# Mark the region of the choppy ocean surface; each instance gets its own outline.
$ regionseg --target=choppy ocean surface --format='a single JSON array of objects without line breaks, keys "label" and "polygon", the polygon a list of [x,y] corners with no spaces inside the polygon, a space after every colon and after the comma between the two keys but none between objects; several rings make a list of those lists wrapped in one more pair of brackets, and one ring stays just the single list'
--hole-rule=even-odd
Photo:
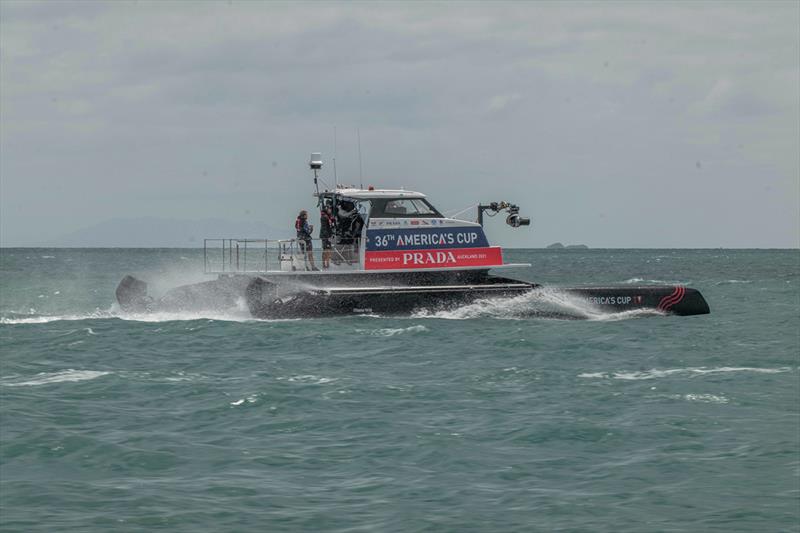
[{"label": "choppy ocean surface", "polygon": [[[690,317],[600,313],[563,301],[555,290],[545,299],[520,298],[398,318],[371,316],[305,320],[263,321],[249,319],[244,309],[223,313],[126,316],[114,304],[114,288],[128,272],[148,281],[155,292],[202,279],[202,250],[3,249],[0,254],[0,528],[4,531],[415,531],[799,531],[800,511],[800,250],[515,250],[506,254],[509,261],[533,263],[518,276],[552,285],[682,283],[700,289],[711,306],[711,315]],[[533,318],[530,311],[552,305],[583,321]]]}]

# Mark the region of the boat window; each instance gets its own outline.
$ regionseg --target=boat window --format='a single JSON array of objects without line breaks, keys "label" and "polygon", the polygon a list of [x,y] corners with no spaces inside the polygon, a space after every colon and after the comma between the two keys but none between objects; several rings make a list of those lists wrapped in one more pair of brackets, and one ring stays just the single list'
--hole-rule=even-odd
[{"label": "boat window", "polygon": [[374,218],[401,218],[424,217],[442,217],[442,215],[429,203],[424,199],[416,198],[418,199],[373,199],[370,216]]}]

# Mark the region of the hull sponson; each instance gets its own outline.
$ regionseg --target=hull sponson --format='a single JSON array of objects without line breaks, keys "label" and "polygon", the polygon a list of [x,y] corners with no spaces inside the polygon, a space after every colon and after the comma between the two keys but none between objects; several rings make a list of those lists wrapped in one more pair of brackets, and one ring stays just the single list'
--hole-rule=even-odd
[{"label": "hull sponson", "polygon": [[[445,284],[443,279],[419,278],[429,283],[400,285],[394,278],[391,285],[348,286],[312,288],[299,292],[285,294],[280,286],[263,278],[254,278],[247,290],[247,304],[253,316],[262,318],[300,316],[324,316],[365,313],[396,315],[407,314],[419,309],[441,309],[470,303],[482,298],[512,297],[538,290],[541,286],[511,279],[485,275],[473,278],[471,283]],[[625,287],[586,287],[558,288],[558,292],[578,298],[595,308],[613,312],[647,309],[682,316],[710,313],[708,304],[698,290],[680,286]]]},{"label": "hull sponson", "polygon": [[681,286],[615,287],[585,287],[559,288],[560,291],[582,299],[600,309],[610,309],[616,311],[627,311],[645,309],[651,309],[665,313],[684,316],[704,314],[708,314],[710,310],[706,300],[698,290]]},{"label": "hull sponson", "polygon": [[126,312],[167,312],[200,311],[209,310],[220,311],[236,307],[238,303],[246,294],[246,288],[253,278],[242,276],[222,277],[218,279],[204,282],[180,286],[167,291],[159,300],[147,295],[147,283],[128,275],[121,281],[116,290],[116,297],[121,309]]},{"label": "hull sponson", "polygon": [[481,298],[498,297],[511,297],[530,292],[536,285],[503,278],[486,277],[478,283],[453,285],[438,285],[430,283],[425,285],[354,287],[328,287],[324,289],[313,289],[282,295],[280,286],[257,277],[248,285],[246,300],[252,315],[259,318],[307,317],[349,314],[371,314],[396,315],[408,314],[417,309],[436,309],[469,303]]}]

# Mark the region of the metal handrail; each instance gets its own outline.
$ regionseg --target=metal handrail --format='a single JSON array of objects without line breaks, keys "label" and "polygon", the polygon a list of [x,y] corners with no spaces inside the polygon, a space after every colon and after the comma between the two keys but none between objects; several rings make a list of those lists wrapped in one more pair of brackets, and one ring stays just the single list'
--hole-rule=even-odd
[{"label": "metal handrail", "polygon": [[[312,260],[308,258],[308,253],[302,250],[298,239],[276,239],[218,238],[216,239],[204,239],[204,273],[211,274],[256,273],[264,272],[312,270],[314,266],[322,271],[322,239],[312,239]],[[360,258],[358,244],[334,244],[330,249],[331,270],[360,270]],[[216,255],[218,249],[221,255]],[[253,250],[259,250],[254,255]]]}]

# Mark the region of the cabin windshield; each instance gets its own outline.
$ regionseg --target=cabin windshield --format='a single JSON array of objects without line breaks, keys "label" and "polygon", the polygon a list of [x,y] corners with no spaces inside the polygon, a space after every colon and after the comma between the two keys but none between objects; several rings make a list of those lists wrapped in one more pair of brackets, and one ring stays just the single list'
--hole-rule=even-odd
[{"label": "cabin windshield", "polygon": [[418,218],[422,217],[441,218],[442,216],[427,200],[420,198],[408,199],[410,198],[402,198],[398,199],[371,199],[371,204],[370,218]]}]

